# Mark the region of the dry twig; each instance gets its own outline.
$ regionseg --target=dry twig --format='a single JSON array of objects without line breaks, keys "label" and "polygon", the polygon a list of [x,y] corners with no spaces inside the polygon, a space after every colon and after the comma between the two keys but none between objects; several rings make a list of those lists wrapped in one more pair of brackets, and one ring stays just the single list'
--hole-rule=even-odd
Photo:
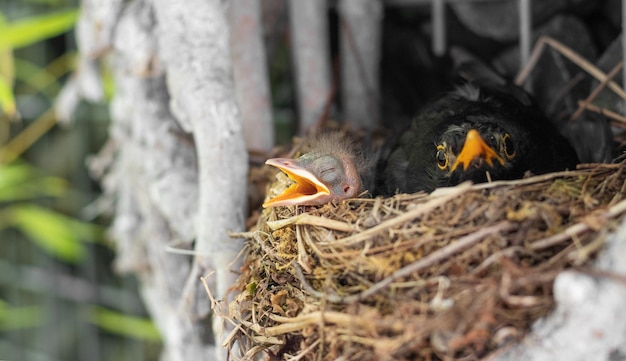
[{"label": "dry twig", "polygon": [[552,307],[552,281],[561,270],[586,264],[600,249],[606,232],[626,211],[626,164],[582,164],[575,171],[560,172],[513,181],[501,181],[471,186],[467,184],[426,194],[402,195],[384,199],[354,199],[335,205],[300,208],[305,212],[297,215],[294,208],[266,209],[260,218],[256,230],[238,235],[249,239],[246,265],[239,280],[241,293],[230,306],[232,321],[239,325],[230,340],[237,340],[247,358],[263,350],[281,359],[323,360],[339,358],[371,360],[389,358],[400,360],[480,358],[506,344],[500,330],[517,340],[523,336],[532,321],[546,314]]}]

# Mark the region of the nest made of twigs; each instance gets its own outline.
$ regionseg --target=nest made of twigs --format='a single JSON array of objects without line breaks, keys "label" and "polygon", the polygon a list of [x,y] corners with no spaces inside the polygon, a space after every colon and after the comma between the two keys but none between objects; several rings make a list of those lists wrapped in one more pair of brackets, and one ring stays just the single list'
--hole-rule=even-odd
[{"label": "nest made of twigs", "polygon": [[354,199],[318,207],[281,207],[263,210],[254,231],[243,234],[247,239],[247,252],[239,281],[240,293],[230,305],[230,319],[238,326],[229,339],[230,346],[236,345],[244,360],[264,351],[270,360],[387,360],[478,359],[524,335],[533,321],[547,314],[553,308],[552,285],[557,274],[566,268],[584,266],[601,248],[606,235],[626,210],[624,163],[614,164],[583,165],[574,171],[555,173],[520,180],[476,185],[464,184],[429,194],[398,195],[390,198]]}]

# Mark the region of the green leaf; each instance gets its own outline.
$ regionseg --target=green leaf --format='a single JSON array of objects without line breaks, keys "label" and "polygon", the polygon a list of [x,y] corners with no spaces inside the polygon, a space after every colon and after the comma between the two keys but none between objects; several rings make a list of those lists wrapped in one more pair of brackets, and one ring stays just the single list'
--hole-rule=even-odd
[{"label": "green leaf", "polygon": [[56,197],[64,194],[67,189],[67,182],[61,178],[41,176],[37,170],[25,163],[12,163],[8,165],[0,165],[0,202],[34,199],[43,196],[51,196]]},{"label": "green leaf", "polygon": [[76,224],[77,222],[68,217],[45,208],[33,205],[16,205],[4,210],[9,213],[12,225],[30,238],[45,251],[58,258],[64,261],[76,263],[83,259],[85,252],[84,247],[80,240],[81,233],[85,230],[77,229]]},{"label": "green leaf", "polygon": [[87,222],[83,222],[72,218],[69,218],[66,220],[80,240],[90,242],[99,241],[103,241],[105,234],[105,228],[101,226],[91,223]]},{"label": "green leaf", "polygon": [[161,341],[161,336],[151,320],[134,316],[124,314],[108,309],[100,307],[92,307],[89,313],[89,321],[102,329],[115,334],[126,336],[149,341]]},{"label": "green leaf", "polygon": [[22,59],[16,59],[15,63],[16,67],[16,73],[15,75],[16,79],[20,80],[27,84],[35,90],[40,91],[51,85],[54,85],[54,94],[58,93],[61,88],[59,82],[59,78],[48,72],[46,68],[43,68],[36,64]]},{"label": "green leaf", "polygon": [[[13,50],[9,47],[7,48],[0,50],[0,109],[10,118],[15,118],[17,114],[16,105],[13,92],[13,85],[15,74]],[[6,22],[2,14],[0,12],[0,33],[5,33]]]},{"label": "green leaf", "polygon": [[2,30],[2,35],[0,38],[0,50],[23,47],[52,37],[60,34],[68,30],[74,26],[76,22],[78,14],[78,9],[69,10],[42,15],[30,17],[9,23],[4,26]]},{"label": "green leaf", "polygon": [[29,306],[11,307],[3,301],[0,301],[0,330],[4,331],[38,327],[44,322],[44,314],[43,309],[39,306]]},{"label": "green leaf", "polygon": [[15,59],[15,79],[19,80],[30,86],[33,90],[41,92],[50,99],[54,99],[61,90],[62,86],[60,79],[74,69],[76,63],[77,53],[73,51],[68,51],[43,67],[33,62],[22,59]]},{"label": "green leaf", "polygon": [[0,190],[5,187],[8,187],[22,182],[29,178],[33,177],[36,173],[34,168],[25,163],[16,163],[0,166]]},{"label": "green leaf", "polygon": [[[4,77],[7,82],[12,82],[14,75],[14,58],[13,53],[11,48],[7,48],[0,52],[0,75]],[[0,33],[4,33],[6,31],[7,23],[4,15],[0,11]]]},{"label": "green leaf", "polygon": [[[17,114],[17,110],[14,96],[12,88],[12,80],[10,83],[4,76],[0,76],[0,110],[10,118],[14,118]],[[0,50],[0,56],[2,56],[2,52]]]},{"label": "green leaf", "polygon": [[41,177],[39,178],[29,179],[20,184],[16,184],[11,187],[0,188],[0,202],[27,200],[35,199],[41,197],[58,197],[64,195],[68,189],[67,182],[61,178],[53,177]]},{"label": "green leaf", "polygon": [[54,6],[58,7],[62,6],[67,3],[67,0],[27,0],[24,2],[35,4],[41,4],[50,6]]}]

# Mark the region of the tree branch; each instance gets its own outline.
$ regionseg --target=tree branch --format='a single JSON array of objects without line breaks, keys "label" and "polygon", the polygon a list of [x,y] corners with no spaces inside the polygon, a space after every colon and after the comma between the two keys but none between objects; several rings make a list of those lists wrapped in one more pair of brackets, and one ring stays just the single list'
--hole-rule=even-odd
[{"label": "tree branch", "polygon": [[266,152],[270,152],[275,142],[274,127],[273,123],[267,65],[265,49],[262,39],[263,30],[261,20],[261,8],[259,0],[234,0],[231,5],[230,14],[231,43],[234,77],[237,97],[243,120],[245,138],[248,149]]},{"label": "tree branch", "polygon": [[340,0],[339,5],[341,28],[341,49],[342,101],[346,122],[357,128],[373,130],[379,123],[379,69],[381,53],[381,31],[383,12],[381,0]]},{"label": "tree branch", "polygon": [[331,95],[330,68],[327,4],[326,0],[305,1],[297,0],[289,0],[289,13],[292,38],[292,47],[295,71],[300,120],[299,119],[300,133],[306,133],[317,124],[322,115]]}]

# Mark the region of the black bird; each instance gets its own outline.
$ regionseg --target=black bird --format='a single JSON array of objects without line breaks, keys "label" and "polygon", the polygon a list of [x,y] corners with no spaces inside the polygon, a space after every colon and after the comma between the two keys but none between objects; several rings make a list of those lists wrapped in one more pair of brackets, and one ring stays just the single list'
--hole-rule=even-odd
[{"label": "black bird", "polygon": [[424,109],[411,123],[407,130],[389,146],[388,156],[379,163],[378,193],[389,195],[399,192],[410,193],[422,190],[429,192],[439,187],[452,186],[467,180],[477,183],[493,180],[522,178],[527,171],[536,174],[575,168],[578,161],[574,149],[557,130],[524,90],[512,84],[485,83],[469,81],[450,92]]},{"label": "black bird", "polygon": [[373,159],[364,148],[357,146],[354,139],[340,132],[321,133],[305,147],[304,154],[296,159],[284,158],[274,158],[266,160],[266,164],[279,168],[295,182],[280,195],[268,200],[263,204],[264,208],[269,207],[295,205],[321,205],[336,200],[356,197],[369,188],[373,181]]}]

